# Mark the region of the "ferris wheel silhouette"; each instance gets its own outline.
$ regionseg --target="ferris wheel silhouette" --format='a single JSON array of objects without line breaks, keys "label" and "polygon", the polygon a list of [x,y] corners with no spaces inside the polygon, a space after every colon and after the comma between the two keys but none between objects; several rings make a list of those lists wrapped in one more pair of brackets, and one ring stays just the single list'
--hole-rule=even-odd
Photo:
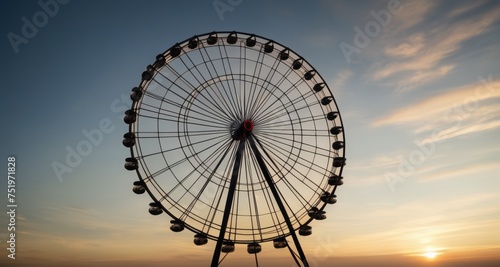
[{"label": "ferris wheel silhouette", "polygon": [[[246,244],[248,253],[257,255],[263,242],[273,242],[274,248],[288,248],[298,266],[309,266],[297,235],[306,236],[312,233],[311,221],[326,219],[325,206],[336,203],[336,188],[343,184],[342,172],[345,164],[345,138],[341,116],[331,90],[316,69],[291,49],[277,42],[257,35],[234,32],[214,32],[194,36],[176,44],[157,56],[155,62],[147,67],[138,86],[131,91],[132,107],[125,112],[124,120],[129,127],[122,144],[130,149],[130,156],[125,159],[125,169],[136,172],[138,180],[134,182],[133,191],[138,194],[148,193],[152,200],[148,210],[153,216],[166,212],[172,218],[170,230],[177,232],[187,229],[193,232],[195,245],[206,245],[210,239],[216,242],[211,267],[219,266],[222,261],[220,255],[234,252],[236,244]],[[295,249],[290,246],[289,237],[293,242]]]}]

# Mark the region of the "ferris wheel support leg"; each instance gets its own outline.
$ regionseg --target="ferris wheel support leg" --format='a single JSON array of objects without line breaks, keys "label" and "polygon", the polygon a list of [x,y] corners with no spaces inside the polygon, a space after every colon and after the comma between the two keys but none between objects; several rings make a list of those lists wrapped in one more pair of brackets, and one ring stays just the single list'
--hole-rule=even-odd
[{"label": "ferris wheel support leg", "polygon": [[218,240],[217,241],[215,250],[213,256],[212,260],[211,267],[217,267],[219,264],[220,255],[225,234],[229,218],[231,208],[237,183],[241,159],[245,145],[245,141],[240,141],[237,149],[235,161],[231,178],[225,207]]},{"label": "ferris wheel support leg", "polygon": [[273,182],[268,169],[263,159],[261,154],[256,145],[251,133],[248,138],[252,150],[257,160],[259,166],[273,195],[282,214],[289,230],[298,252],[304,267],[309,267],[307,260],[300,244],[297,236],[293,228],[292,224],[277,190]]}]

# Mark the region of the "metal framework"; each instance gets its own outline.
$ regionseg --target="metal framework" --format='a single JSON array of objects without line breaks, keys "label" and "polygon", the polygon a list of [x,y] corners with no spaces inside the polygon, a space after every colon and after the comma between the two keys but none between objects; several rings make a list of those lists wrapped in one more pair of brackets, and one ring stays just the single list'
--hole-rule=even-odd
[{"label": "metal framework", "polygon": [[[154,216],[166,212],[171,218],[171,229],[175,232],[187,229],[195,233],[194,241],[195,245],[203,245],[213,239],[216,243],[211,267],[220,266],[220,254],[233,252],[236,244],[246,244],[248,252],[256,255],[261,249],[259,243],[273,241],[275,248],[288,248],[293,258],[299,266],[309,266],[297,234],[306,236],[311,234],[310,221],[326,219],[325,206],[336,202],[335,190],[342,183],[342,171],[345,164],[345,138],[340,113],[330,89],[319,73],[304,59],[287,47],[258,35],[236,32],[214,32],[194,36],[176,44],[157,56],[156,61],[143,72],[139,86],[133,88],[131,94],[132,106],[125,114],[124,122],[130,125],[128,132],[124,135],[123,144],[130,149],[130,157],[126,158],[125,169],[136,172],[139,180],[134,183],[133,192],[140,194],[147,192],[152,199],[149,210]],[[291,236],[297,253],[289,246],[287,238]]]}]

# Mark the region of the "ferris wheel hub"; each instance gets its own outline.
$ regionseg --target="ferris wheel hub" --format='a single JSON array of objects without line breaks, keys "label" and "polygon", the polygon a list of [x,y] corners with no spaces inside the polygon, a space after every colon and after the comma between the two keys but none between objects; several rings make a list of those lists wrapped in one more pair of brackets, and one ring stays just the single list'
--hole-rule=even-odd
[{"label": "ferris wheel hub", "polygon": [[245,120],[242,124],[245,131],[250,132],[253,130],[254,125],[252,121],[253,120]]},{"label": "ferris wheel hub", "polygon": [[235,140],[241,140],[245,138],[248,133],[252,132],[253,128],[254,128],[254,124],[252,120],[248,119],[239,124],[237,128],[235,128],[232,132],[232,138]]}]

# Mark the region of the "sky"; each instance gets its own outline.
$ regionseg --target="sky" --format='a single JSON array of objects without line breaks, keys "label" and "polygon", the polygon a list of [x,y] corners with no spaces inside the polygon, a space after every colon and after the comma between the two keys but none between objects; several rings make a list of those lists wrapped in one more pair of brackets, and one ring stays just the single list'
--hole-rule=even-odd
[{"label": "sky", "polygon": [[[311,266],[500,266],[500,179],[500,49],[500,3],[496,1],[262,1],[239,0],[191,1],[19,1],[0,1],[2,113],[5,118],[0,137],[2,165],[0,231],[0,265],[7,266],[208,266],[212,256],[214,241],[200,247],[193,245],[191,232],[171,233],[168,215],[152,217],[147,210],[150,199],[145,195],[135,195],[131,190],[134,175],[122,168],[129,151],[120,144],[127,127],[122,121],[123,112],[130,104],[129,91],[140,82],[140,75],[156,56],[174,44],[191,36],[216,31],[237,31],[254,33],[287,45],[313,65],[327,82],[338,104],[345,128],[347,164],[343,170],[344,184],[337,191],[337,204],[326,207],[328,219],[313,222],[313,235],[299,238]],[[8,230],[8,157],[16,157],[15,231]],[[266,243],[258,255],[260,266],[294,266],[287,251],[276,250]],[[223,266],[254,266],[254,259],[243,246],[225,259]],[[86,140],[93,145],[80,157],[67,156]],[[15,232],[15,259],[9,258],[8,241]],[[54,171],[54,164],[65,164],[64,174]],[[98,130],[103,138],[89,140],[88,135]]]}]

